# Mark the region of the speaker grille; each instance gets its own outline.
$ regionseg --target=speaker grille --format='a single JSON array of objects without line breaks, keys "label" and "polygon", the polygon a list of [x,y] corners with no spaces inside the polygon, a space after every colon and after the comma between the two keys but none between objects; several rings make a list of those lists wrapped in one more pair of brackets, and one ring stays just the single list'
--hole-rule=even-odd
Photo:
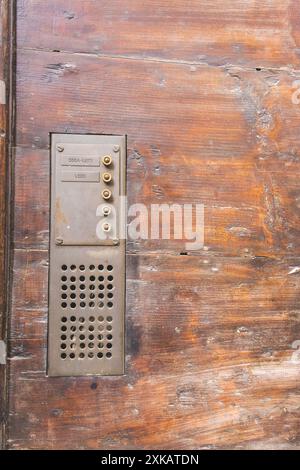
[{"label": "speaker grille", "polygon": [[79,317],[72,314],[61,317],[61,331],[60,358],[63,360],[69,359],[74,360],[81,360],[86,358],[91,359],[97,358],[98,359],[111,359],[113,354],[113,320],[112,316],[97,316],[99,317],[91,316],[87,318],[83,316]]},{"label": "speaker grille", "polygon": [[114,286],[113,265],[106,266],[102,265],[97,266],[91,265],[88,267],[81,265],[78,267],[75,265],[68,266],[64,263],[61,268],[61,309],[75,309],[78,307],[84,311],[91,309],[99,310],[105,307],[109,308],[113,308],[114,294]]},{"label": "speaker grille", "polygon": [[60,341],[60,358],[64,361],[68,359],[73,360],[94,359],[107,360],[111,359],[113,355],[113,325],[114,321],[113,314],[114,298],[115,290],[113,273],[114,268],[111,264],[107,265],[101,264],[97,266],[91,265],[87,266],[83,265],[77,266],[74,264],[68,265],[62,263],[60,280],[61,286],[61,296],[60,303],[57,307],[61,309]]}]

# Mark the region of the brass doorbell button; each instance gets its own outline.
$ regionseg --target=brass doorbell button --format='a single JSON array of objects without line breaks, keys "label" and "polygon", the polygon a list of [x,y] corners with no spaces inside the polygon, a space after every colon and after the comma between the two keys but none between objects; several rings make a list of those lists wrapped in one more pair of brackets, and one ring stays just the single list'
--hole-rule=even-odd
[{"label": "brass doorbell button", "polygon": [[109,232],[111,229],[111,225],[108,223],[104,223],[102,227],[104,232]]},{"label": "brass doorbell button", "polygon": [[111,198],[112,194],[110,190],[107,189],[102,191],[102,195],[103,199],[108,200]]},{"label": "brass doorbell button", "polygon": [[104,182],[106,183],[110,183],[112,180],[112,175],[109,173],[104,173],[102,177]]},{"label": "brass doorbell button", "polygon": [[110,166],[112,163],[112,157],[109,155],[105,155],[102,159],[103,164],[106,166]]},{"label": "brass doorbell button", "polygon": [[104,208],[103,206],[102,212],[103,210],[103,215],[106,216],[107,216],[111,214],[111,208],[107,206],[105,206]]}]

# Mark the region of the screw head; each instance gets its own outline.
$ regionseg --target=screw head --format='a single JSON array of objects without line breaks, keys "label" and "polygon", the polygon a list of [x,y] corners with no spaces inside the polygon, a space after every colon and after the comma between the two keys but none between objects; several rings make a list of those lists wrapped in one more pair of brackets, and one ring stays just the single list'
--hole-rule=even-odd
[{"label": "screw head", "polygon": [[63,239],[61,237],[57,237],[55,241],[56,243],[56,245],[62,245],[63,243]]},{"label": "screw head", "polygon": [[58,152],[63,152],[64,151],[64,147],[60,145],[58,145],[57,148]]},{"label": "screw head", "polygon": [[119,152],[120,150],[120,146],[118,145],[114,145],[113,148],[114,152]]}]

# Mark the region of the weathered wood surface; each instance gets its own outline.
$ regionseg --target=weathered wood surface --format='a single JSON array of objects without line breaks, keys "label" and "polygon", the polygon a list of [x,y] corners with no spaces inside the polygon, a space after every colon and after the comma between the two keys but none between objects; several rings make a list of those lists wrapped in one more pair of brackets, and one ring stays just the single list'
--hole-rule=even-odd
[{"label": "weathered wood surface", "polygon": [[[241,256],[246,252],[258,256],[273,256],[300,253],[299,186],[299,164],[297,144],[300,122],[300,107],[292,104],[294,77],[285,72],[252,72],[235,69],[227,71],[205,66],[196,68],[179,64],[150,64],[145,61],[88,57],[71,57],[65,54],[20,51],[18,65],[18,141],[21,147],[16,163],[17,192],[16,243],[19,247],[48,247],[48,199],[49,161],[48,156],[49,128],[58,131],[128,133],[129,160],[128,164],[129,202],[154,203],[202,203],[206,205],[205,218],[206,240],[210,250],[227,255]],[[180,250],[185,248],[181,241],[149,241],[129,246],[130,251],[157,250]],[[32,230],[30,213],[33,209],[40,223]],[[45,119],[40,116],[40,109],[47,110]],[[31,167],[25,179],[26,166]]]},{"label": "weathered wood surface", "polygon": [[287,261],[263,260],[259,263],[251,259],[240,260],[232,258],[211,260],[197,256],[128,255],[127,309],[127,374],[120,378],[81,378],[49,379],[45,377],[47,306],[47,251],[17,250],[15,262],[15,318],[12,335],[11,365],[13,377],[11,384],[11,412],[10,445],[14,448],[147,448],[258,447],[262,446],[291,448],[297,443],[299,396],[299,363],[293,361],[291,346],[299,336],[299,320],[297,306],[297,292],[300,286],[299,276],[290,273],[292,267]]},{"label": "weathered wood surface", "polygon": [[[300,107],[293,98],[299,77],[299,3],[295,1],[211,1],[174,2],[125,0],[101,1],[18,1],[17,142],[15,165],[15,253],[10,362],[10,421],[8,446],[13,449],[24,448],[183,448],[300,448],[299,395],[300,359],[297,350],[300,341],[299,320],[300,247],[299,240],[299,135]],[[185,245],[177,240],[128,242],[127,321],[127,374],[121,378],[46,378],[46,365],[49,186],[49,131],[121,133],[128,135],[128,181],[129,203],[205,203],[205,249],[181,257]]]},{"label": "weathered wood surface", "polygon": [[300,65],[300,34],[299,30],[300,8],[298,0],[191,0],[175,0],[167,2],[162,0],[112,0],[104,0],[100,2],[93,0],[74,0],[70,2],[58,0],[47,2],[40,0],[19,0],[18,16],[19,24],[19,43],[28,48],[56,50],[104,55],[122,55],[131,57],[206,63],[212,65],[236,64],[254,67],[269,66],[283,67]]},{"label": "weathered wood surface", "polygon": [[[0,340],[7,344],[7,283],[8,279],[7,266],[7,224],[8,220],[7,213],[7,195],[9,186],[8,181],[8,170],[9,148],[8,144],[10,128],[9,121],[10,117],[9,106],[9,94],[11,74],[10,69],[11,39],[11,31],[10,27],[11,13],[11,8],[9,0],[0,0]],[[7,415],[7,372],[5,364],[0,364],[0,449],[5,446],[6,427]]]}]

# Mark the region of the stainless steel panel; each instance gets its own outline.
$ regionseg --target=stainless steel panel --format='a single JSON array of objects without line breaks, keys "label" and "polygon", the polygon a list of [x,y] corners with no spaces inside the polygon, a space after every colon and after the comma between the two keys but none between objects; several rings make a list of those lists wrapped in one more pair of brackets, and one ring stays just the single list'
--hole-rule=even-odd
[{"label": "stainless steel panel", "polygon": [[[50,250],[49,301],[48,368],[48,376],[120,375],[124,373],[124,321],[125,299],[125,241],[119,239],[117,230],[120,226],[121,205],[121,196],[125,194],[126,150],[126,138],[122,136],[52,134],[51,143],[51,227]],[[89,174],[90,181],[70,178],[67,182],[62,181],[65,176],[66,171],[71,174]],[[113,175],[110,184],[103,181],[102,175],[108,172]],[[102,194],[108,188],[113,195],[109,201],[104,200]],[[96,158],[99,163],[99,170],[88,170]],[[106,155],[112,156],[112,163],[108,166],[103,162]],[[77,169],[71,169],[84,161],[88,164]],[[91,175],[101,174],[97,182]],[[70,168],[66,167],[66,163],[70,163]]]}]

